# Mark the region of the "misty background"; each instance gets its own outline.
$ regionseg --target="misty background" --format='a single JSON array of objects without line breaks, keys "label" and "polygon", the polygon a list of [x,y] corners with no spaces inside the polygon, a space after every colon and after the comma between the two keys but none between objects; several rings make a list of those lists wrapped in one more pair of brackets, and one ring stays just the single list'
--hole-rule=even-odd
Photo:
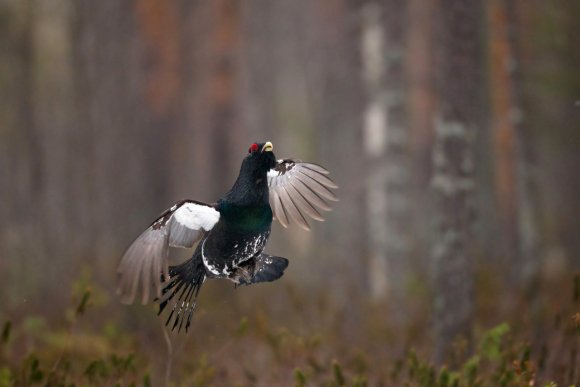
[{"label": "misty background", "polygon": [[[577,309],[562,313],[572,294],[573,277],[580,272],[580,54],[580,3],[564,1],[455,0],[177,1],[0,0],[0,322],[11,321],[14,337],[6,364],[9,369],[33,350],[48,359],[55,352],[105,355],[119,348],[140,353],[157,386],[165,371],[166,343],[154,307],[122,306],[115,294],[117,266],[125,248],[164,210],[183,197],[212,203],[231,188],[250,143],[272,141],[277,158],[296,158],[326,166],[337,185],[340,202],[309,232],[275,223],[267,252],[291,259],[283,278],[275,283],[235,289],[228,282],[209,281],[203,289],[188,339],[176,337],[175,381],[192,386],[188,371],[203,369],[198,356],[214,367],[211,382],[247,385],[289,385],[294,367],[315,368],[309,358],[321,364],[363,356],[368,362],[364,372],[353,366],[347,374],[367,373],[370,385],[386,383],[390,361],[412,347],[436,364],[462,364],[449,358],[459,337],[465,341],[460,359],[474,352],[477,334],[505,321],[519,328],[532,349],[559,343],[536,375],[563,383],[579,382],[580,355],[568,356],[578,344],[578,334],[564,341],[546,333],[556,313],[568,320]],[[77,325],[74,338],[67,337],[67,311],[87,287],[91,288],[90,318]],[[276,348],[260,332],[233,342],[229,339],[243,317],[248,325],[285,337]],[[321,335],[321,344],[301,346],[291,341],[300,336],[306,342]],[[172,251],[173,263],[185,258],[189,252]],[[577,372],[558,372],[561,361]]]}]

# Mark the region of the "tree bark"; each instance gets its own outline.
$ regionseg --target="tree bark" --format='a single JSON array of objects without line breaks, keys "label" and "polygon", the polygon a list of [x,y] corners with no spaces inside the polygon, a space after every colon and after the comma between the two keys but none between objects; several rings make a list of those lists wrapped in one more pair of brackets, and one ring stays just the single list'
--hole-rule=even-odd
[{"label": "tree bark", "polygon": [[364,124],[365,150],[368,168],[366,201],[369,241],[369,275],[371,295],[377,299],[386,296],[393,307],[390,314],[392,318],[400,323],[404,320],[404,298],[407,275],[406,265],[408,260],[408,174],[407,156],[408,138],[406,124],[406,98],[404,92],[405,77],[404,70],[404,28],[406,13],[405,4],[397,1],[384,1],[380,3],[368,3],[363,11],[362,51],[363,72],[367,97],[367,104],[364,115]]},{"label": "tree bark", "polygon": [[529,119],[524,113],[524,87],[523,80],[524,50],[521,35],[523,20],[527,4],[523,1],[514,1],[504,0],[506,11],[508,41],[510,45],[511,55],[513,86],[512,92],[514,104],[513,114],[511,116],[515,126],[515,134],[518,216],[518,248],[522,266],[518,269],[519,275],[527,289],[528,296],[538,288],[537,283],[540,272],[540,253],[539,220],[541,216],[542,208],[537,181],[537,164],[535,145],[535,140]]},{"label": "tree bark", "polygon": [[[408,5],[408,19],[407,44],[405,68],[407,79],[408,108],[409,148],[410,170],[410,199],[413,204],[410,213],[413,234],[409,235],[411,248],[409,264],[415,268],[425,267],[430,261],[429,247],[433,236],[431,223],[425,220],[431,218],[432,208],[429,186],[432,174],[432,148],[434,141],[434,117],[436,105],[435,86],[434,42],[433,35],[435,22],[432,17],[437,6],[437,0],[409,0]],[[421,276],[425,272],[418,270],[412,270],[413,275]]]},{"label": "tree bark", "polygon": [[497,215],[499,219],[499,230],[496,237],[500,241],[497,251],[506,265],[510,269],[507,273],[513,291],[520,283],[520,277],[517,273],[522,269],[522,258],[518,247],[519,243],[518,226],[518,201],[519,189],[518,160],[516,138],[517,115],[521,114],[515,105],[514,93],[515,89],[513,74],[514,60],[509,34],[509,29],[504,0],[491,0],[486,3],[487,11],[489,37],[488,37],[490,93],[492,147],[493,151],[494,189],[497,206]]},{"label": "tree bark", "polygon": [[437,65],[438,117],[435,125],[436,135],[433,156],[434,173],[432,182],[436,214],[436,241],[432,253],[434,262],[436,295],[435,302],[435,359],[438,365],[451,358],[452,349],[464,348],[462,355],[471,352],[473,308],[473,275],[474,263],[470,247],[471,227],[474,215],[472,199],[474,184],[474,166],[472,139],[479,125],[480,56],[479,19],[481,12],[481,2],[477,0],[442,0],[438,12],[437,46],[438,50]]}]

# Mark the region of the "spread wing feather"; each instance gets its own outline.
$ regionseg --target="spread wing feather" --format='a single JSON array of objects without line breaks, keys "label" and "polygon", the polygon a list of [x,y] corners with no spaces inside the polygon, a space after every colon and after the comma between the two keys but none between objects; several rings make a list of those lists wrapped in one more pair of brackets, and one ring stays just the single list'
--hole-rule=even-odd
[{"label": "spread wing feather", "polygon": [[325,211],[330,211],[331,207],[329,203],[338,199],[332,190],[339,187],[327,176],[329,172],[324,168],[316,164],[308,163],[290,159],[278,160],[277,165],[268,172],[268,180],[270,200],[270,205],[277,220],[285,227],[293,221],[306,230],[310,229],[308,217],[323,222],[323,217],[320,210]]},{"label": "spread wing feather", "polygon": [[129,247],[125,253],[118,268],[119,282],[117,291],[120,295],[123,303],[133,303],[138,294],[140,284],[142,290],[141,301],[144,305],[149,301],[151,289],[153,286],[157,297],[161,297],[161,278],[166,281],[169,277],[169,272],[167,258],[170,247],[190,248],[198,241],[219,221],[220,213],[213,207],[207,204],[190,200],[183,200],[161,214]]}]

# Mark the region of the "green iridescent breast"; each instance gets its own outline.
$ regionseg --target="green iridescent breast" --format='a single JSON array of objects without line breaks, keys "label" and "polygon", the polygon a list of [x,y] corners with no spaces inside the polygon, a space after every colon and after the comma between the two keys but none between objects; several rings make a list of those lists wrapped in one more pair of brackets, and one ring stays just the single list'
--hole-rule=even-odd
[{"label": "green iridescent breast", "polygon": [[221,214],[221,220],[238,231],[251,232],[261,232],[270,228],[272,221],[272,212],[269,205],[245,206],[240,206],[235,204],[223,202],[219,204],[218,209]]}]

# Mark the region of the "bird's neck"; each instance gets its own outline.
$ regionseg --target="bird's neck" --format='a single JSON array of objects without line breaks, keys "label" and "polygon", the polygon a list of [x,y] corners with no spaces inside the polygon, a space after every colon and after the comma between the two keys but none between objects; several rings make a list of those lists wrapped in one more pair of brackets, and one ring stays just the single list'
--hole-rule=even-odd
[{"label": "bird's neck", "polygon": [[236,181],[229,192],[224,197],[224,201],[241,206],[260,206],[268,203],[269,198],[268,193],[269,189],[268,188],[266,172],[262,173],[240,173]]},{"label": "bird's neck", "polygon": [[269,229],[272,221],[272,213],[269,203],[269,194],[267,182],[267,177],[265,173],[261,176],[241,173],[231,189],[218,203],[218,209],[225,224],[235,230],[242,232],[250,232],[263,231]]}]

